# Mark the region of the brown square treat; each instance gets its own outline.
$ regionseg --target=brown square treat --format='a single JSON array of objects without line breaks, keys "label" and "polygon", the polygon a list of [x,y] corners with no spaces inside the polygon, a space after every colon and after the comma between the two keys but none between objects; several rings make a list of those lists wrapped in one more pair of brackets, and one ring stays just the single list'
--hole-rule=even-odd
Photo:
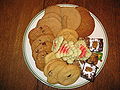
[{"label": "brown square treat", "polygon": [[99,52],[103,51],[103,39],[99,38],[90,38],[89,41],[89,45],[88,46],[91,52]]},{"label": "brown square treat", "polygon": [[98,67],[92,64],[86,63],[84,63],[82,72],[81,73],[81,77],[82,77],[92,82],[94,81],[96,74],[96,70],[97,72]]}]

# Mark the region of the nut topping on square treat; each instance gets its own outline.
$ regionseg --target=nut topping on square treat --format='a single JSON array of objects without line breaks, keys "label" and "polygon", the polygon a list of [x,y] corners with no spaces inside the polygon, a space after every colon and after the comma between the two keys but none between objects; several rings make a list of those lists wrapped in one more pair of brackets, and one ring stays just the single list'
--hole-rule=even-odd
[{"label": "nut topping on square treat", "polygon": [[82,77],[92,82],[94,81],[97,69],[98,69],[98,67],[92,64],[86,63],[84,63],[82,72],[81,73],[81,77]]}]

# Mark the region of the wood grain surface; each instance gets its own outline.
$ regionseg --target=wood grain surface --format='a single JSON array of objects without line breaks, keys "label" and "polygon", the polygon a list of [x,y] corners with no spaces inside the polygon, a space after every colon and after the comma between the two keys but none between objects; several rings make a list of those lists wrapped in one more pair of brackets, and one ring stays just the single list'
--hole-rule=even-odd
[{"label": "wood grain surface", "polygon": [[82,6],[86,8],[96,15],[100,20],[104,26],[106,30],[108,36],[109,42],[109,52],[107,60],[105,65],[101,72],[97,77],[95,81],[79,88],[76,88],[76,90],[120,90],[120,35],[120,1],[118,0],[0,0],[0,90],[56,90],[56,89],[45,85],[36,79],[29,70],[26,65],[24,61],[22,50],[22,45],[23,35],[28,24],[33,17],[41,10],[51,5],[53,5],[61,3],[74,4]]}]

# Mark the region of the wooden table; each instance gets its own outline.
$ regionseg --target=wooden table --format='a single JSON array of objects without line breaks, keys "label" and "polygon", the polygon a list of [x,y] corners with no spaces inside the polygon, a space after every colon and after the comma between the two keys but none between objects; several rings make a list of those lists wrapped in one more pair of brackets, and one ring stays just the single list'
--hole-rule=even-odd
[{"label": "wooden table", "polygon": [[59,3],[76,4],[82,6],[86,8],[96,15],[100,20],[104,26],[106,30],[109,40],[109,52],[107,60],[105,65],[103,69],[99,75],[97,77],[94,83],[90,83],[86,85],[76,89],[77,90],[120,90],[120,39],[120,11],[120,1],[118,0],[0,0],[0,90],[57,90],[55,89],[45,85],[36,79],[28,69],[24,61],[23,56],[22,49],[22,45],[23,35],[28,24],[33,17],[41,10],[45,8],[50,5],[58,4]]}]

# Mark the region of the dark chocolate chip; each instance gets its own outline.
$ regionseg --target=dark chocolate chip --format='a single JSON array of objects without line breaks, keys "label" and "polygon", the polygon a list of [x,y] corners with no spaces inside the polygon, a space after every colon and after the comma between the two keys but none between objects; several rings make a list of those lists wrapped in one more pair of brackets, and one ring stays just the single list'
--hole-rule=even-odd
[{"label": "dark chocolate chip", "polygon": [[42,45],[46,45],[45,41],[44,43],[43,41]]},{"label": "dark chocolate chip", "polygon": [[44,28],[40,27],[38,28],[42,29]]},{"label": "dark chocolate chip", "polygon": [[72,76],[71,75],[71,74],[67,76],[68,77]]}]

